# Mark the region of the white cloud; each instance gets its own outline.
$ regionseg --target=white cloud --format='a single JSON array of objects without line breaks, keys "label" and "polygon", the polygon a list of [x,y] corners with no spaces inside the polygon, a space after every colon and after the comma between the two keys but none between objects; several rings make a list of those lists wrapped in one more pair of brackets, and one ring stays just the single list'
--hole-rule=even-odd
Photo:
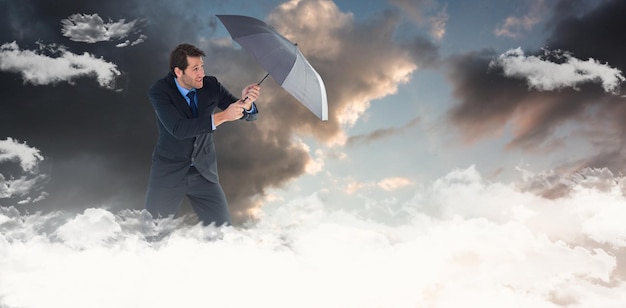
[{"label": "white cloud", "polygon": [[[127,22],[124,18],[116,22],[110,21],[106,23],[98,14],[74,14],[61,21],[62,27],[62,34],[74,41],[90,43],[94,43],[103,41],[120,40],[141,31],[137,28],[139,21],[135,20]],[[133,43],[129,40],[116,46],[118,47],[132,46],[144,41],[148,37],[142,34]]]},{"label": "white cloud", "polygon": [[446,7],[440,11],[440,12],[433,16],[429,18],[431,30],[430,31],[431,36],[438,40],[442,40],[446,32],[447,23],[449,18]]},{"label": "white cloud", "polygon": [[521,36],[522,32],[531,30],[533,27],[541,22],[547,10],[545,0],[531,0],[531,2],[527,13],[521,17],[515,16],[510,16],[505,19],[503,23],[495,28],[493,33],[497,36],[504,36],[514,38]]},{"label": "white cloud", "polygon": [[213,306],[246,307],[487,307],[550,307],[564,305],[575,307],[615,307],[626,301],[626,285],[621,278],[624,270],[625,235],[621,227],[596,228],[600,226],[621,226],[626,219],[626,200],[618,184],[625,179],[615,176],[612,187],[602,189],[574,184],[571,194],[560,199],[548,200],[509,184],[488,182],[473,168],[457,170],[418,190],[415,199],[405,205],[402,223],[383,223],[368,213],[375,210],[375,203],[346,212],[337,210],[337,205],[313,195],[264,208],[263,218],[254,225],[239,229],[227,228],[220,230],[187,225],[171,220],[156,223],[146,220],[145,212],[127,211],[115,214],[102,209],[89,209],[74,217],[60,213],[21,215],[13,208],[0,208],[0,304],[4,307],[196,307],[206,304],[206,298],[179,294],[203,294],[210,289]]},{"label": "white cloud", "polygon": [[[544,57],[536,56],[526,56],[520,47],[515,49],[511,49],[490,62],[490,67],[501,67],[506,76],[526,79],[529,87],[542,91],[553,90],[570,87],[576,89],[579,84],[593,82],[600,82],[605,92],[616,94],[619,89],[620,83],[624,81],[624,77],[619,69],[611,67],[607,64],[603,64],[591,57],[586,61],[578,59],[566,52],[555,51],[551,52],[545,51]],[[555,63],[547,59],[549,56],[559,58],[563,63]]]},{"label": "white cloud", "polygon": [[0,163],[7,161],[18,161],[22,170],[28,172],[33,171],[39,163],[44,160],[44,158],[39,150],[33,147],[28,146],[26,142],[22,143],[9,137],[5,140],[0,140]]},{"label": "white cloud", "polygon": [[319,149],[315,151],[315,158],[310,158],[312,159],[306,164],[305,169],[306,173],[314,175],[320,172],[324,169],[325,161],[326,156],[322,150]]},{"label": "white cloud", "polygon": [[134,46],[143,42],[144,42],[147,37],[148,36],[146,36],[142,34],[138,39],[132,42],[129,40],[127,40],[122,43],[117,44],[116,47],[121,47]]},{"label": "white cloud", "polygon": [[372,186],[369,184],[356,181],[349,181],[344,187],[344,192],[350,195],[364,188]]},{"label": "white cloud", "polygon": [[[56,47],[55,45],[41,46],[39,50],[21,50],[15,41],[11,43],[6,43],[0,46],[0,70],[11,72],[20,73],[25,82],[35,85],[41,85],[54,84],[60,82],[67,82],[72,84],[74,79],[81,77],[95,77],[100,86],[113,89],[115,78],[121,75],[116,65],[88,53],[84,53],[81,55],[75,54],[67,50],[62,46]],[[56,57],[45,55],[46,49],[57,55]]]},{"label": "white cloud", "polygon": [[22,204],[40,201],[46,197],[48,193],[40,191],[43,182],[47,179],[47,175],[43,174],[37,174],[39,164],[45,159],[39,150],[26,144],[9,137],[5,140],[0,140],[0,164],[11,162],[18,164],[23,172],[17,178],[12,175],[0,173],[0,198],[22,197],[32,193],[39,194],[34,199],[30,196],[18,202],[18,204]]},{"label": "white cloud", "polygon": [[[0,172],[0,198],[10,198],[16,196],[23,196],[30,193],[34,190],[38,188],[47,177],[46,175],[22,175],[17,178],[11,177],[8,179],[2,174]],[[18,202],[20,204],[30,203],[31,199],[27,198]],[[41,198],[38,197],[37,200],[41,200],[47,195],[40,195]]]},{"label": "white cloud", "polygon": [[405,187],[412,184],[412,182],[410,179],[403,177],[392,177],[390,178],[386,178],[382,180],[377,183],[377,186],[386,191],[393,191],[403,187]]},{"label": "white cloud", "polygon": [[319,149],[315,150],[315,157],[312,155],[310,146],[305,143],[302,139],[296,138],[294,140],[294,145],[299,148],[300,148],[309,155],[309,159],[305,166],[305,173],[314,175],[318,173],[323,170],[325,163],[326,156],[323,150]]},{"label": "white cloud", "polygon": [[[55,235],[66,244],[74,248],[83,248],[97,246],[114,237],[121,232],[121,227],[116,223],[116,219],[114,215],[106,210],[90,208],[84,211],[84,213],[77,216],[57,229]],[[90,232],[83,232],[88,229]]]},{"label": "white cloud", "polygon": [[[49,194],[47,192],[43,191],[38,194],[40,195],[34,198],[30,197],[28,197],[25,199],[18,201],[17,204],[22,205],[22,204],[35,203],[45,199]],[[45,179],[45,176],[39,176],[40,178]],[[33,190],[30,188],[26,191],[29,192]]]}]

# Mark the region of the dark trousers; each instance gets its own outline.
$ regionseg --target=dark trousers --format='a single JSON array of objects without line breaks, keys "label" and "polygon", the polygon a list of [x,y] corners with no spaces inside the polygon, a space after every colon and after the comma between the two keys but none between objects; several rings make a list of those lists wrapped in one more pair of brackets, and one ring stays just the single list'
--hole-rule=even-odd
[{"label": "dark trousers", "polygon": [[203,177],[194,167],[191,167],[180,183],[170,187],[166,187],[149,185],[147,193],[145,207],[154,218],[163,218],[175,215],[181,204],[184,196],[187,196],[193,209],[201,222],[205,225],[213,223],[217,226],[231,223],[226,197],[220,184],[210,182]]}]

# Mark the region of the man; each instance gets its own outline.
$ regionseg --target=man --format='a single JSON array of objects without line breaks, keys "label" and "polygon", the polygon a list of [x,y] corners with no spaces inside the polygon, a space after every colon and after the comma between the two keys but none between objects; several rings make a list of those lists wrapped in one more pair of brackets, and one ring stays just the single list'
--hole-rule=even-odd
[{"label": "man", "polygon": [[170,53],[170,71],[166,77],[157,81],[149,90],[149,99],[155,110],[159,135],[153,154],[145,207],[154,218],[173,216],[186,195],[199,219],[205,226],[213,223],[218,226],[231,223],[227,202],[218,178],[216,154],[214,146],[213,135],[217,127],[226,122],[242,119],[252,121],[257,118],[258,110],[253,102],[259,97],[260,87],[255,84],[248,85],[241,92],[242,99],[238,99],[229,92],[212,76],[205,76],[203,58],[205,53],[193,45],[180,44]]}]

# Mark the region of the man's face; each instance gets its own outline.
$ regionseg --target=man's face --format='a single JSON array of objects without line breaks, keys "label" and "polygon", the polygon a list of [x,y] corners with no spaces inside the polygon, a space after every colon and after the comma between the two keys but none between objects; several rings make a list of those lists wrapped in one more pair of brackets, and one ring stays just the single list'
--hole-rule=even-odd
[{"label": "man's face", "polygon": [[176,69],[177,80],[181,86],[187,89],[191,89],[194,88],[198,89],[203,87],[203,79],[205,75],[204,70],[202,57],[189,57],[188,55],[187,59],[188,63],[188,67],[183,71],[177,68]]}]

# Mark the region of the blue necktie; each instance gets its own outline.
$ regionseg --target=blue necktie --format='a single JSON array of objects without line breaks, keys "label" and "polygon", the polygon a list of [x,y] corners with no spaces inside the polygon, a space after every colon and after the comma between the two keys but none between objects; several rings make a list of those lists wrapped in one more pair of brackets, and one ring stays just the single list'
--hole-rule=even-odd
[{"label": "blue necktie", "polygon": [[197,118],[198,116],[197,101],[196,103],[195,96],[196,91],[189,91],[187,94],[187,96],[190,100],[189,106],[190,106],[192,113],[194,118]]}]

